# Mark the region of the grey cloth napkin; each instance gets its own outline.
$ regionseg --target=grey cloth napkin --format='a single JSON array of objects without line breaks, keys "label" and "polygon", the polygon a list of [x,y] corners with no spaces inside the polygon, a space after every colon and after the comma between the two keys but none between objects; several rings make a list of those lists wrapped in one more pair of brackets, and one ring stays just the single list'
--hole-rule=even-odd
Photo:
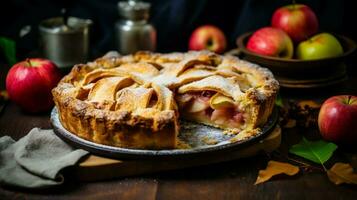
[{"label": "grey cloth napkin", "polygon": [[64,142],[54,134],[53,130],[44,130],[37,128],[33,128],[28,134],[16,142],[9,136],[0,137],[0,183],[4,185],[9,185],[27,188],[45,188],[56,185],[62,184],[64,180],[63,175],[59,172],[64,168],[73,165],[82,157],[89,153],[88,152],[80,149],[75,149]]}]

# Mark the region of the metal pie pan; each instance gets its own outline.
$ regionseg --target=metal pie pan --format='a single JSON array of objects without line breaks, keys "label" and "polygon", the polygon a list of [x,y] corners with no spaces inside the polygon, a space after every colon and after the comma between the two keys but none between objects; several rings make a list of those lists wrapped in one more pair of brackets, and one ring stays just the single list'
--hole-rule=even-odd
[{"label": "metal pie pan", "polygon": [[[96,155],[112,158],[127,159],[187,159],[203,156],[218,156],[223,153],[228,153],[232,151],[236,151],[260,141],[272,131],[274,130],[278,120],[278,112],[276,108],[273,111],[266,124],[261,127],[261,132],[256,135],[240,141],[236,141],[232,142],[230,139],[235,136],[224,134],[222,130],[207,126],[191,122],[181,122],[181,126],[179,138],[184,141],[191,144],[192,148],[186,149],[149,150],[141,149],[129,149],[95,143],[81,138],[67,130],[63,127],[60,121],[56,106],[51,113],[51,123],[57,136],[72,146],[86,150]],[[207,141],[211,141],[216,140],[215,144],[207,144]]]}]

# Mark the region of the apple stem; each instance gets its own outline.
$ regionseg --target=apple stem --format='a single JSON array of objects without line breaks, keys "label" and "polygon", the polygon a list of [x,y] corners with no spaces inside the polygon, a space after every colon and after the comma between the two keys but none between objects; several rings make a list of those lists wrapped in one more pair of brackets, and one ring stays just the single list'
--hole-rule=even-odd
[{"label": "apple stem", "polygon": [[348,97],[347,104],[350,104],[352,96],[350,94]]},{"label": "apple stem", "polygon": [[29,67],[32,67],[32,65],[29,58],[26,58],[26,62],[28,63]]}]

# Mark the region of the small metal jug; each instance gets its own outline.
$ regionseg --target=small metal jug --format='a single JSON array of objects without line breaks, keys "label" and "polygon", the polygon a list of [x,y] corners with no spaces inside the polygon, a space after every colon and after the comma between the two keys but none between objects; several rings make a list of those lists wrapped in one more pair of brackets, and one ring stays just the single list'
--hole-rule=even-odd
[{"label": "small metal jug", "polygon": [[70,17],[65,21],[63,17],[55,17],[57,18],[52,18],[42,21],[39,26],[40,36],[41,36],[40,45],[43,53],[45,57],[53,61],[58,67],[63,68],[71,67],[76,64],[86,62],[88,58],[89,48],[89,29],[92,21],[88,19],[81,19],[73,17]]},{"label": "small metal jug", "polygon": [[118,2],[118,8],[119,14],[122,18],[115,25],[115,34],[116,39],[117,49],[121,54],[130,54],[140,50],[144,50],[155,51],[156,47],[156,31],[154,27],[149,23],[148,23],[150,4],[143,2],[130,0],[126,2]]}]

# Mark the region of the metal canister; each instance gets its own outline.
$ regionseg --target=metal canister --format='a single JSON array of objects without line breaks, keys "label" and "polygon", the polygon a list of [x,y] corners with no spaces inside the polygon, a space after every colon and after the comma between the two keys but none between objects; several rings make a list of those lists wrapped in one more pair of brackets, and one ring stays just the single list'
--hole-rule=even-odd
[{"label": "metal canister", "polygon": [[71,67],[76,64],[86,62],[88,57],[89,51],[89,29],[92,21],[88,19],[81,19],[73,17],[70,17],[65,21],[63,17],[57,17],[45,20],[40,23],[39,28],[41,38],[40,42],[40,46],[45,57],[53,61],[58,67],[63,68]]},{"label": "metal canister", "polygon": [[145,2],[144,2],[130,0],[126,2],[118,2],[118,8],[119,14],[121,18],[115,25],[115,29],[117,49],[121,54],[130,54],[140,50],[156,51],[156,30],[148,21],[149,16],[150,4]]}]

